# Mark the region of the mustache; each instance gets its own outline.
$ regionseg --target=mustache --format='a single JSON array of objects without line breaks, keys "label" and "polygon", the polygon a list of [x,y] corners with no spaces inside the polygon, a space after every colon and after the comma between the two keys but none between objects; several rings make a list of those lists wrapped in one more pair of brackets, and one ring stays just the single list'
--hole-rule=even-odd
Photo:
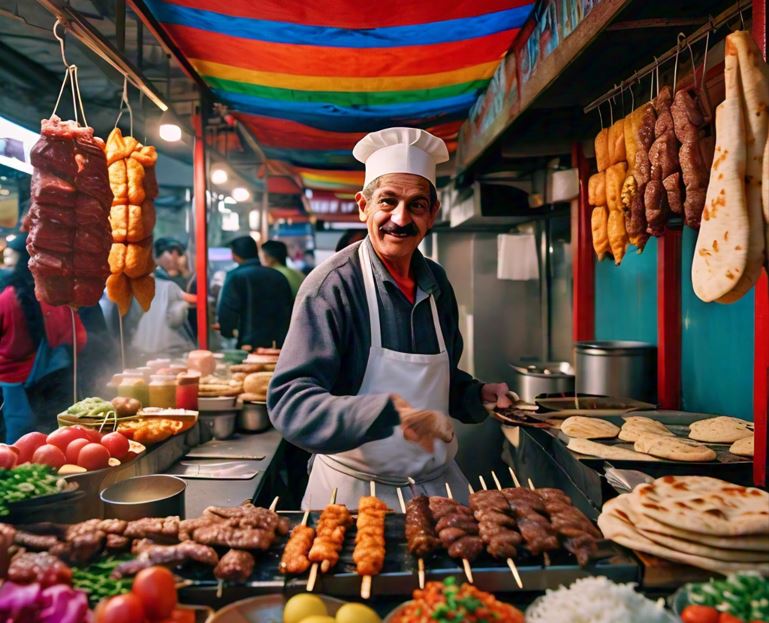
[{"label": "mustache", "polygon": [[380,227],[380,231],[384,234],[391,234],[409,236],[416,236],[420,233],[414,223],[409,223],[404,226],[399,226],[391,222],[388,222]]}]

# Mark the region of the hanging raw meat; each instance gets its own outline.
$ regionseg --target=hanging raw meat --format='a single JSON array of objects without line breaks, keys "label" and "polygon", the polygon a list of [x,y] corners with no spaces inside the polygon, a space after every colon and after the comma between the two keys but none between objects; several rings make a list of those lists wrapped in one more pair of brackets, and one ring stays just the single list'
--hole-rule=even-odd
[{"label": "hanging raw meat", "polygon": [[30,257],[29,267],[35,279],[37,298],[52,305],[90,306],[97,304],[109,273],[108,256],[111,240],[108,217],[112,194],[108,181],[107,166],[102,140],[94,136],[92,127],[81,127],[76,121],[63,121],[54,114],[50,119],[42,121],[40,138],[31,150],[31,162],[34,167],[31,184],[31,204],[24,225],[29,232],[27,247]]},{"label": "hanging raw meat", "polygon": [[674,131],[673,119],[670,108],[673,100],[672,91],[668,85],[661,89],[654,102],[654,106],[657,116],[655,124],[655,139],[649,151],[649,160],[651,165],[650,178],[644,192],[645,213],[648,233],[657,237],[662,235],[670,212],[681,213],[680,176],[680,168],[678,158],[678,147]]},{"label": "hanging raw meat", "polygon": [[153,201],[158,192],[155,170],[157,154],[153,146],[144,146],[131,136],[123,137],[121,130],[116,127],[107,139],[106,154],[109,167],[109,180],[114,197],[109,217],[112,242],[109,260],[111,274],[107,282],[107,297],[117,304],[122,316],[127,312],[133,295],[144,310],[148,310],[154,295],[154,280],[151,275],[154,269],[152,253],[152,234],[156,217]]}]

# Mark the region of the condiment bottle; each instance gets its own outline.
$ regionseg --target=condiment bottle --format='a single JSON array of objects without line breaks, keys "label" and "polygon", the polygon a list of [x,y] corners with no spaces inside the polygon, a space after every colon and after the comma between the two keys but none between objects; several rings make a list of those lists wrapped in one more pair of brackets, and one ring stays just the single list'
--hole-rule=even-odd
[{"label": "condiment bottle", "polygon": [[122,376],[117,392],[118,396],[134,398],[142,404],[142,407],[149,406],[149,390],[148,385],[142,373],[136,370],[125,370],[121,376]]},{"label": "condiment bottle", "polygon": [[176,380],[174,376],[157,374],[151,376],[151,380],[149,384],[149,404],[152,407],[167,408],[176,408],[176,393],[177,391]]},{"label": "condiment bottle", "polygon": [[180,374],[177,376],[176,395],[176,408],[198,411],[198,405],[199,374]]}]

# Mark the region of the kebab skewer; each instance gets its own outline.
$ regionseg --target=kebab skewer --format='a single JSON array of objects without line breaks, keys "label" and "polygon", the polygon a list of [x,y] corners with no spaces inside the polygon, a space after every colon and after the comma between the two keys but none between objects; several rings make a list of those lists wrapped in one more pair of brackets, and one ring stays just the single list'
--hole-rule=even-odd
[{"label": "kebab skewer", "polygon": [[466,576],[471,585],[474,581],[470,561],[476,558],[483,549],[483,543],[478,534],[478,524],[469,508],[455,501],[450,486],[446,483],[447,498],[434,496],[429,499],[430,510],[436,522],[435,529],[443,545],[447,550],[450,557],[461,559]]},{"label": "kebab skewer", "polygon": [[303,573],[309,569],[311,565],[309,555],[316,533],[314,528],[308,526],[309,515],[309,511],[305,511],[302,522],[293,529],[288,541],[285,546],[281,560],[279,564],[279,571],[284,574],[299,575]]},{"label": "kebab skewer", "polygon": [[308,556],[309,560],[313,563],[307,585],[308,593],[313,590],[317,577],[318,571],[326,573],[337,564],[347,528],[352,524],[352,518],[346,506],[335,503],[337,490],[333,490],[330,503],[322,512],[316,528],[316,536]]},{"label": "kebab skewer", "polygon": [[360,498],[356,525],[357,529],[353,559],[356,564],[356,572],[362,576],[361,589],[361,598],[366,599],[370,598],[372,577],[379,574],[384,564],[385,554],[385,518],[388,506],[375,497],[375,483],[370,481],[370,495]]}]

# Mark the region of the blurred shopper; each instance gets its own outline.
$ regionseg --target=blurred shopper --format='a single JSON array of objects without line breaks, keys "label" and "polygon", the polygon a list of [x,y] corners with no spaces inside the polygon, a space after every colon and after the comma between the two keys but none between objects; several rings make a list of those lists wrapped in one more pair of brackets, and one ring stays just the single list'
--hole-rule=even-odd
[{"label": "blurred shopper", "polygon": [[155,295],[149,310],[143,314],[139,321],[131,343],[133,349],[147,355],[165,353],[175,357],[194,348],[195,344],[188,323],[188,315],[189,305],[184,298],[185,294],[175,282],[165,278],[155,277]]},{"label": "blurred shopper", "polygon": [[350,229],[343,233],[336,245],[335,251],[338,252],[356,242],[361,241],[366,238],[367,232],[365,229]]},{"label": "blurred shopper", "polygon": [[227,245],[231,248],[233,260],[239,265],[229,272],[225,280],[218,307],[218,322],[222,337],[232,337],[237,334],[237,346],[247,350],[259,347],[281,346],[287,333],[293,301],[291,288],[287,279],[278,271],[265,267],[260,264],[257,242],[248,235],[233,240]]},{"label": "blurred shopper", "polygon": [[154,241],[154,247],[156,266],[155,275],[157,280],[169,280],[178,285],[182,292],[184,301],[188,304],[187,322],[189,330],[192,336],[197,335],[197,316],[194,307],[197,301],[196,292],[196,280],[194,272],[190,269],[189,257],[186,251],[186,246],[180,241],[173,238],[161,237]]},{"label": "blurred shopper", "polygon": [[294,299],[305,276],[304,274],[287,266],[288,249],[285,243],[275,240],[268,240],[262,244],[260,252],[260,257],[263,264],[278,271],[288,280],[291,290]]},{"label": "blurred shopper", "polygon": [[315,267],[315,259],[314,250],[310,249],[306,249],[303,254],[301,271],[305,276],[309,274]]},{"label": "blurred shopper", "polygon": [[[6,261],[13,265],[13,270],[0,281],[0,388],[2,392],[6,443],[12,443],[22,435],[35,430],[50,431],[57,427],[56,416],[73,402],[71,348],[73,341],[72,315],[70,309],[64,306],[51,306],[36,299],[34,291],[34,280],[28,266],[29,258],[26,248],[26,234],[21,234],[11,241],[5,251]],[[85,329],[79,318],[75,316],[78,351],[82,350],[87,341]]]}]

